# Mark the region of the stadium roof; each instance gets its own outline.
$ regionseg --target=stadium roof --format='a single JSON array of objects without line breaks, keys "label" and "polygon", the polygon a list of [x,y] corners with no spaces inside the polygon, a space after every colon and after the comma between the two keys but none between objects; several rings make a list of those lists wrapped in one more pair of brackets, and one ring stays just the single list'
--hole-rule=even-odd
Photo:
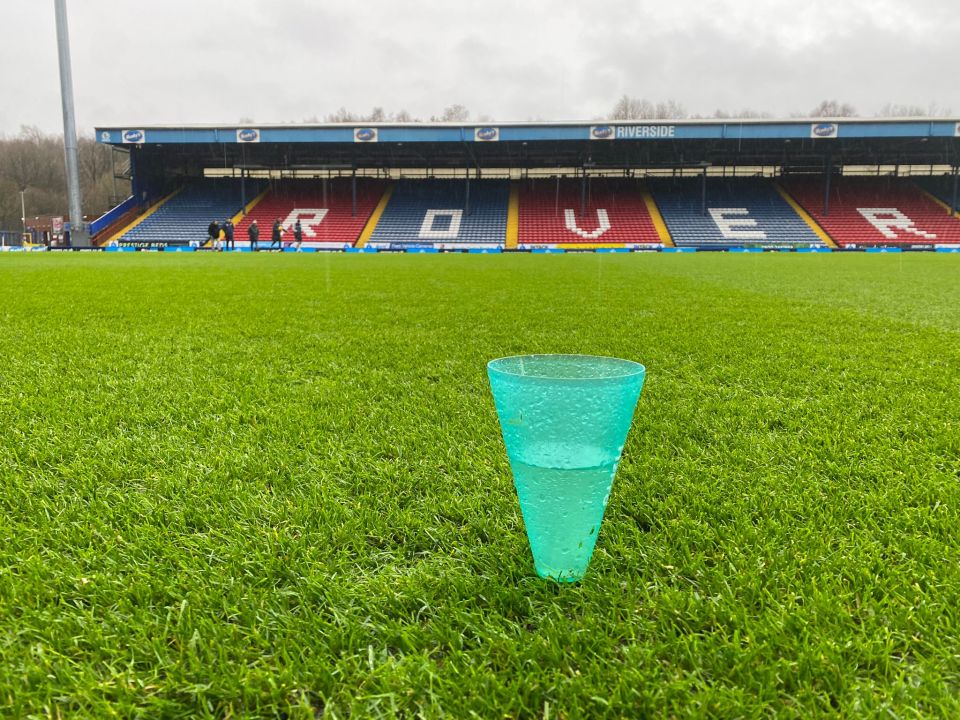
[{"label": "stadium roof", "polygon": [[96,128],[98,142],[137,150],[142,155],[162,154],[168,161],[223,166],[254,164],[272,167],[288,167],[294,164],[339,165],[354,167],[608,167],[649,167],[705,164],[822,166],[826,156],[838,164],[957,164],[960,160],[960,118],[837,119],[642,121],[479,123],[221,125],[108,127]]}]

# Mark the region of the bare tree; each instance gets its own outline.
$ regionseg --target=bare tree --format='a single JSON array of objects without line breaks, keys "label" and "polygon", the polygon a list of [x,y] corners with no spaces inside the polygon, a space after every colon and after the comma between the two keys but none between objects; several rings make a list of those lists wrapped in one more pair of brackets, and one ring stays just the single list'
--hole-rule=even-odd
[{"label": "bare tree", "polygon": [[752,108],[744,108],[737,111],[728,111],[721,109],[717,109],[710,117],[714,119],[768,119],[774,116],[769,112],[756,110]]},{"label": "bare tree", "polygon": [[329,123],[354,123],[360,120],[357,115],[349,111],[344,107],[342,107],[334,113],[326,116],[325,121]]},{"label": "bare tree", "polygon": [[81,137],[78,141],[78,151],[80,168],[86,180],[92,185],[97,185],[106,174],[110,167],[111,162],[110,155],[111,151],[108,146],[98,143],[91,137]]},{"label": "bare tree", "polygon": [[451,122],[468,122],[470,115],[469,111],[463,104],[454,104],[445,108],[439,118],[432,117],[430,121]]},{"label": "bare tree", "polygon": [[635,98],[625,94],[615,104],[610,114],[610,120],[641,120],[664,119],[683,119],[689,116],[684,106],[675,100],[670,100],[654,103],[644,98]]},{"label": "bare tree", "polygon": [[854,106],[848,103],[842,103],[835,100],[823,100],[809,113],[809,117],[814,118],[833,118],[858,117],[858,113]]},{"label": "bare tree", "polygon": [[54,171],[51,165],[51,142],[55,143],[54,139],[45,137],[38,128],[23,126],[19,136],[5,143],[5,151],[2,165],[5,176],[21,190],[31,186],[38,187],[48,184]]},{"label": "bare tree", "polygon": [[878,117],[890,118],[913,117],[948,117],[952,114],[949,108],[942,108],[936,103],[931,102],[926,108],[918,105],[906,104],[886,103],[877,114]]},{"label": "bare tree", "polygon": [[[0,138],[0,229],[15,229],[20,227],[20,191],[24,191],[28,216],[65,214],[67,205],[63,142],[60,136],[46,135],[36,128],[26,127],[14,138]],[[92,133],[79,137],[78,148],[81,170],[81,186],[84,208],[88,215],[98,215],[109,208],[113,183],[110,167],[110,148],[95,142]]]}]

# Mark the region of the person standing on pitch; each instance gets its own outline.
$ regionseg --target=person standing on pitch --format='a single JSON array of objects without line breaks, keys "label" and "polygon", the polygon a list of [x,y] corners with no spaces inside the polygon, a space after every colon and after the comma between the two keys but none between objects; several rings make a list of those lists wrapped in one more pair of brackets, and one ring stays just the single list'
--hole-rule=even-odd
[{"label": "person standing on pitch", "polygon": [[248,229],[248,238],[250,243],[251,251],[257,251],[257,245],[259,237],[259,227],[256,219],[254,219]]},{"label": "person standing on pitch", "polygon": [[276,246],[278,249],[282,249],[282,241],[283,229],[280,218],[278,216],[273,223],[272,232],[272,239],[270,248],[272,249]]},{"label": "person standing on pitch", "polygon": [[215,248],[220,231],[220,227],[219,223],[215,220],[213,220],[208,227],[208,240],[212,249]]},{"label": "person standing on pitch", "polygon": [[301,251],[302,239],[302,229],[301,224],[299,219],[297,219],[294,225],[293,231],[295,242],[294,244],[297,251]]},{"label": "person standing on pitch", "polygon": [[231,250],[235,250],[234,233],[234,226],[231,220],[227,219],[224,223],[225,241],[226,249]]}]

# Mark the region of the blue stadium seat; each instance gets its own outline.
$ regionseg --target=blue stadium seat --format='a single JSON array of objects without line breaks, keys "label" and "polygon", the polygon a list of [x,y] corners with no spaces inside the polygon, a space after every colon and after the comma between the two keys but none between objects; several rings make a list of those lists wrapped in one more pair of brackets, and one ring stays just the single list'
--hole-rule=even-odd
[{"label": "blue stadium seat", "polygon": [[370,241],[371,246],[412,245],[456,247],[462,245],[490,244],[503,245],[505,241],[510,187],[507,181],[471,181],[469,188],[469,208],[466,204],[467,196],[466,183],[462,180],[431,180],[399,181]]},{"label": "blue stadium seat", "polygon": [[653,180],[648,184],[675,243],[682,247],[733,247],[803,245],[821,245],[822,241],[778,192],[772,181],[752,178],[734,179],[711,178],[707,180],[707,195],[706,212],[703,211],[702,180],[697,178],[685,178],[674,180]]},{"label": "blue stadium seat", "polygon": [[[118,240],[123,243],[186,244],[193,242],[203,242],[207,237],[207,228],[212,220],[222,221],[233,216],[242,209],[243,197],[240,181],[235,179],[206,179],[188,186],[164,204],[154,213]],[[262,189],[262,184],[247,180],[244,198],[250,202]]]}]

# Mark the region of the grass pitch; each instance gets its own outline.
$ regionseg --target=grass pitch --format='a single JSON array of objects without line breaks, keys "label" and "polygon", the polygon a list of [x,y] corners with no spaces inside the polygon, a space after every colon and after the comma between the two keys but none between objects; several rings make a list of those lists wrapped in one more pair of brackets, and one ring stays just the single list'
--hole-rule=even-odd
[{"label": "grass pitch", "polygon": [[[959,716],[960,697],[960,258],[928,255],[232,256],[0,255],[0,715],[34,717],[674,717]],[[647,364],[648,377],[588,575],[580,586],[560,587],[535,577],[485,374],[489,358],[527,352],[573,352],[620,356]]]}]

